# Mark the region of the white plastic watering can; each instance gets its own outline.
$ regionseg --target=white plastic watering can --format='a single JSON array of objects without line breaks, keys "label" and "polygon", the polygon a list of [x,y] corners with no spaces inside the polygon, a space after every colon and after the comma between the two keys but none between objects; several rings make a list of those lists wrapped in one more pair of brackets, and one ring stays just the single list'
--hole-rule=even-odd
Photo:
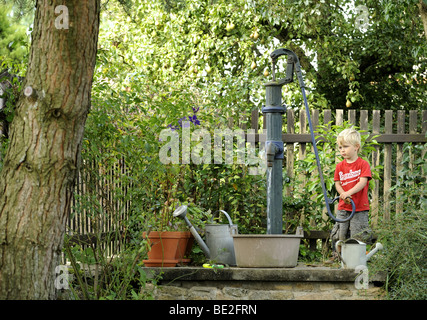
[{"label": "white plastic watering can", "polygon": [[[376,243],[376,247],[367,254],[366,253],[366,244],[362,242],[355,239],[349,239],[345,241],[339,240],[336,244],[336,250],[339,255],[341,259],[341,263],[343,268],[355,269],[356,267],[361,265],[366,266],[369,259],[378,251],[383,249],[382,243]],[[341,251],[341,255],[339,252]]]}]

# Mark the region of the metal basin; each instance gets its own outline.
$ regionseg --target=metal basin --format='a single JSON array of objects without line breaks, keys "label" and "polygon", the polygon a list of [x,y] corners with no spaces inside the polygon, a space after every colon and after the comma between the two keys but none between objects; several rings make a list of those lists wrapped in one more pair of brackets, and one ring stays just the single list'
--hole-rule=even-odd
[{"label": "metal basin", "polygon": [[299,235],[259,234],[240,235],[233,235],[235,253],[237,266],[240,267],[256,268],[267,267],[275,268],[280,267],[296,267],[298,258],[300,241],[303,235]]}]

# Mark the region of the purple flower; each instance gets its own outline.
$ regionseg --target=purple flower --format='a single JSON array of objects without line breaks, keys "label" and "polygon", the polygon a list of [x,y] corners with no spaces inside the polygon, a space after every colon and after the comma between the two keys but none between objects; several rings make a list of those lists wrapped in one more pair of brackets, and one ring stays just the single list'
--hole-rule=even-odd
[{"label": "purple flower", "polygon": [[188,117],[190,122],[191,122],[195,125],[200,125],[200,121],[198,120],[196,115],[192,115],[194,116],[190,116]]},{"label": "purple flower", "polygon": [[[188,116],[188,120],[195,125],[199,125],[201,124],[199,120],[196,115],[197,112],[199,111],[200,107],[194,108],[196,107],[192,107],[193,113],[194,113],[193,116]],[[182,129],[184,120],[184,125],[187,119],[187,117],[183,117],[178,120],[178,125],[176,126],[171,125],[173,124],[168,124],[170,125],[166,126],[172,130],[177,130],[181,127]],[[185,127],[188,127],[186,124]]]}]

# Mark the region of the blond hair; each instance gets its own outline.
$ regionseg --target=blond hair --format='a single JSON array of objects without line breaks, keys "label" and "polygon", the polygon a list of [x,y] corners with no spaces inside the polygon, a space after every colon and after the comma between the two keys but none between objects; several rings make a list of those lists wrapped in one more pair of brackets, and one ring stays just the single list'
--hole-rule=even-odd
[{"label": "blond hair", "polygon": [[357,146],[361,147],[361,137],[360,133],[356,130],[352,128],[351,128],[341,131],[337,137],[337,143],[339,144],[348,143],[354,145],[352,146]]}]

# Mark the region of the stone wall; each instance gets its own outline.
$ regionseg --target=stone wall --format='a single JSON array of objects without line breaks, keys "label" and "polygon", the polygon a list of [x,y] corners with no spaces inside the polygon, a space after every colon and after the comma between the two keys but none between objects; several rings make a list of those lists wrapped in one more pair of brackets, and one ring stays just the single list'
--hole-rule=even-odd
[{"label": "stone wall", "polygon": [[358,275],[352,270],[341,269],[304,267],[275,269],[260,269],[228,268],[221,270],[216,270],[201,268],[145,268],[152,277],[161,275],[162,279],[154,292],[155,299],[160,300],[349,300],[384,299],[384,293],[381,287],[383,276],[371,277],[366,289],[356,289],[355,280]]},{"label": "stone wall", "polygon": [[213,283],[193,283],[189,282],[183,285],[181,281],[172,285],[161,285],[155,289],[154,296],[156,300],[364,300],[381,299],[383,295],[382,289],[371,284],[368,289],[355,289],[354,284],[344,283],[330,283],[326,282],[318,283],[307,282],[303,283],[275,283],[273,286],[263,282],[253,283],[248,286],[242,282],[236,283],[230,283],[218,281]]}]

